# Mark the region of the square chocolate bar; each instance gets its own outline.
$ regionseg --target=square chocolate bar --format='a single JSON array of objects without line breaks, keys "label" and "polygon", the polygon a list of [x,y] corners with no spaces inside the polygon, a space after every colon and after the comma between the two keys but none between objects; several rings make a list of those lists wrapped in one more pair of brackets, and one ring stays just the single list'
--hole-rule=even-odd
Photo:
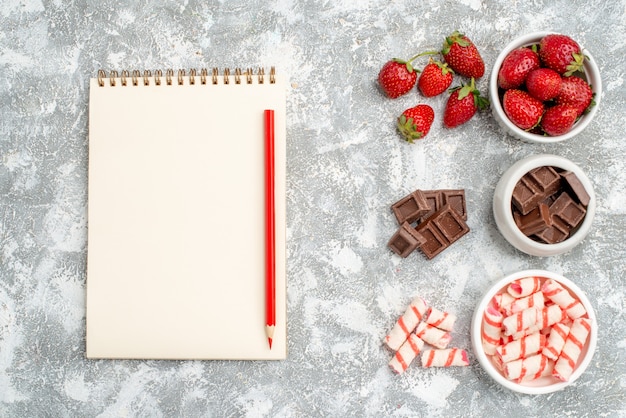
[{"label": "square chocolate bar", "polygon": [[388,244],[392,251],[404,258],[405,258],[419,246],[426,242],[424,238],[418,234],[412,226],[408,222],[404,222],[394,235],[393,235]]},{"label": "square chocolate bar", "polygon": [[549,196],[557,192],[561,185],[561,178],[554,168],[549,166],[542,166],[534,169],[523,175],[514,188],[512,195],[512,204],[520,211],[522,215],[526,215],[542,201]]},{"label": "square chocolate bar", "polygon": [[429,208],[429,212],[422,216],[420,220],[421,223],[448,203],[460,215],[463,220],[467,220],[467,214],[464,189],[441,189],[437,190],[430,190],[422,191],[428,203]]},{"label": "square chocolate bar", "polygon": [[428,202],[424,194],[420,190],[416,190],[392,205],[392,210],[399,224],[406,222],[413,223],[430,211]]},{"label": "square chocolate bar", "polygon": [[559,189],[561,184],[561,178],[554,168],[550,166],[542,166],[534,169],[528,172],[527,174],[535,183],[543,193],[546,196],[556,193]]},{"label": "square chocolate bar", "polygon": [[560,174],[563,180],[565,190],[571,193],[570,196],[575,199],[581,204],[586,207],[588,206],[590,201],[590,197],[584,186],[576,175],[576,174],[570,171],[566,171]]},{"label": "square chocolate bar", "polygon": [[576,227],[581,223],[585,216],[587,210],[582,206],[574,201],[567,192],[561,193],[550,207],[550,212],[553,218],[557,217],[572,228]]},{"label": "square chocolate bar", "polygon": [[469,232],[469,228],[458,212],[452,208],[448,203],[420,224],[415,228],[417,232],[426,242],[419,247],[428,259],[432,259],[464,235]]},{"label": "square chocolate bar", "polygon": [[552,226],[552,219],[550,215],[550,210],[547,204],[541,202],[538,206],[525,215],[521,215],[517,210],[512,213],[516,224],[522,233],[528,236],[538,234],[545,229]]},{"label": "square chocolate bar", "polygon": [[540,240],[548,244],[552,244],[561,242],[568,238],[570,234],[570,227],[560,220],[558,217],[552,218],[552,226],[551,226],[534,235]]},{"label": "square chocolate bar", "polygon": [[446,238],[442,236],[437,227],[433,224],[426,222],[424,227],[418,232],[420,236],[425,242],[419,247],[420,249],[428,259],[431,259],[447,248],[448,248],[450,244]]}]

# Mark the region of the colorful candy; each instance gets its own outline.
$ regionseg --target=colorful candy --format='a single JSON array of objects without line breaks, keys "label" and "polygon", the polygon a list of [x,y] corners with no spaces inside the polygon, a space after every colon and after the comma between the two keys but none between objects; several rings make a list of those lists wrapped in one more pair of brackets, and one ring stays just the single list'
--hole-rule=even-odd
[{"label": "colorful candy", "polygon": [[447,349],[432,349],[424,350],[421,357],[422,367],[439,367],[462,366],[468,366],[469,362],[466,350],[458,348],[449,348]]},{"label": "colorful candy", "polygon": [[511,315],[515,313],[532,307],[541,308],[545,307],[545,301],[544,294],[540,291],[532,293],[531,295],[516,299],[514,297],[512,301],[504,307],[504,311],[506,315]]},{"label": "colorful candy", "polygon": [[563,381],[567,381],[573,372],[583,348],[591,329],[591,321],[586,318],[578,318],[574,320],[564,346],[557,360],[552,373],[553,376]]},{"label": "colorful candy", "polygon": [[393,351],[397,351],[408,337],[415,329],[418,324],[422,319],[428,308],[426,302],[420,297],[416,297],[410,304],[403,315],[398,320],[390,332],[385,338],[385,344]]},{"label": "colorful candy", "polygon": [[498,346],[496,350],[497,355],[499,356],[503,363],[505,363],[539,353],[544,347],[546,343],[546,336],[539,333],[534,333],[517,340],[512,341],[504,345]]},{"label": "colorful candy", "polygon": [[539,316],[540,311],[536,308],[529,308],[511,315],[503,319],[504,336],[507,336],[519,333],[535,325]]},{"label": "colorful candy", "polygon": [[483,313],[482,324],[482,346],[485,353],[506,378],[519,383],[542,377],[552,377],[564,381],[569,379],[575,368],[590,332],[592,324],[582,303],[557,281],[548,278],[526,277],[514,281],[502,292],[494,296]]},{"label": "colorful candy", "polygon": [[492,355],[496,353],[496,348],[501,344],[502,330],[502,324],[504,317],[502,313],[493,306],[488,306],[483,315],[482,340],[484,352],[488,355]]},{"label": "colorful candy", "polygon": [[437,348],[442,349],[446,348],[451,340],[451,335],[447,332],[436,327],[430,325],[424,322],[420,322],[415,330],[415,334],[422,339],[427,343]]},{"label": "colorful candy", "polygon": [[540,279],[537,277],[525,277],[514,281],[508,286],[507,291],[511,295],[516,298],[520,298],[531,294],[539,290],[540,290]]},{"label": "colorful candy", "polygon": [[551,329],[550,333],[545,346],[542,351],[543,355],[555,361],[559,356],[565,344],[568,335],[570,330],[570,327],[562,323],[556,323]]},{"label": "colorful candy", "polygon": [[528,357],[515,360],[504,364],[504,374],[507,379],[519,382],[527,380],[532,380],[547,375],[550,371],[551,367],[551,363],[549,359],[541,354],[535,354]]},{"label": "colorful candy", "polygon": [[[411,303],[403,315],[396,323],[391,331],[384,339],[384,344],[395,352],[388,365],[394,373],[400,374],[406,371],[410,365],[420,352],[424,354],[421,358],[423,367],[438,367],[465,366],[470,365],[466,350],[458,348],[446,348],[452,339],[451,332],[456,319],[454,314],[432,307],[428,307],[425,301],[420,297],[416,297]],[[426,343],[435,348],[421,351]]]},{"label": "colorful candy", "polygon": [[433,326],[446,331],[452,331],[453,327],[457,317],[453,314],[445,312],[433,307],[430,307],[428,313],[428,315],[426,319],[426,323]]},{"label": "colorful candy", "polygon": [[547,280],[542,286],[541,290],[547,298],[556,304],[565,311],[568,316],[572,319],[575,319],[581,317],[587,313],[581,302],[575,299],[557,282],[552,280]]},{"label": "colorful candy", "polygon": [[403,373],[408,368],[410,364],[423,348],[424,342],[416,335],[412,333],[402,345],[391,359],[389,365],[393,371],[399,374]]}]

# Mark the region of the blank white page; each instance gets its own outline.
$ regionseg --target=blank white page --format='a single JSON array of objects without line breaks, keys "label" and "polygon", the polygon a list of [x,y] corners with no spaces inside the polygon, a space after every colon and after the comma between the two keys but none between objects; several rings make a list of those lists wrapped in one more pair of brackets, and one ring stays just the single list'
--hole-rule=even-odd
[{"label": "blank white page", "polygon": [[[102,87],[94,77],[90,85],[89,132],[88,247],[86,318],[87,358],[198,359],[281,359],[286,357],[286,263],[285,244],[286,88],[284,79],[279,73],[273,85],[266,75],[262,85],[254,75],[251,83],[235,84],[232,75],[227,85],[220,75],[218,84],[201,84],[197,75],[192,86],[186,76],[180,86],[176,79],[171,85],[155,85],[154,78],[147,87],[140,78],[137,87],[129,81],[124,87],[118,77],[114,87],[106,77]],[[264,109],[275,110],[276,299],[276,328],[271,351],[265,334]]]}]

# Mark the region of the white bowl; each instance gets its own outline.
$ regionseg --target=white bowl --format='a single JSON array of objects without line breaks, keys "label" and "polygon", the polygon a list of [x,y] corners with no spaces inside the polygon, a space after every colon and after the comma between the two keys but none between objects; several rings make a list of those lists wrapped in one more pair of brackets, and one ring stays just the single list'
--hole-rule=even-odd
[{"label": "white bowl", "polygon": [[[527,394],[545,394],[561,390],[575,382],[583,373],[590,363],[596,349],[598,334],[597,320],[592,305],[582,290],[570,280],[558,274],[542,270],[527,270],[511,274],[501,279],[490,287],[478,304],[473,316],[471,326],[471,340],[474,353],[481,366],[497,383],[510,390]],[[517,383],[504,377],[489,357],[485,354],[482,344],[482,324],[483,314],[493,297],[500,292],[505,291],[507,286],[514,280],[528,276],[541,277],[557,281],[582,303],[587,312],[586,316],[591,320],[591,331],[582,350],[576,366],[568,381],[563,382],[551,376],[543,377],[527,382]]]},{"label": "white bowl", "polygon": [[[516,248],[530,255],[539,256],[551,256],[566,253],[582,242],[590,230],[595,213],[596,199],[592,184],[581,168],[569,160],[560,156],[545,154],[540,154],[527,157],[513,164],[502,176],[496,186],[493,199],[493,211],[496,224],[499,230],[506,240]],[[549,244],[536,241],[523,234],[514,221],[511,205],[511,198],[514,187],[523,175],[536,167],[548,166],[557,167],[575,173],[589,195],[590,199],[584,219],[579,227],[570,237],[559,243]]]},{"label": "white bowl", "polygon": [[497,58],[493,67],[489,82],[489,96],[493,115],[500,126],[509,134],[514,137],[526,142],[537,143],[552,143],[566,140],[577,135],[587,127],[594,117],[599,106],[602,93],[602,87],[599,69],[595,61],[589,51],[581,47],[583,53],[587,58],[584,62],[584,66],[585,78],[591,86],[594,93],[595,105],[575,123],[571,130],[562,135],[556,136],[545,136],[524,131],[512,123],[508,118],[504,112],[500,98],[497,80],[499,70],[506,56],[512,51],[520,47],[529,46],[538,43],[544,36],[554,32],[534,32],[515,39],[504,48]]}]

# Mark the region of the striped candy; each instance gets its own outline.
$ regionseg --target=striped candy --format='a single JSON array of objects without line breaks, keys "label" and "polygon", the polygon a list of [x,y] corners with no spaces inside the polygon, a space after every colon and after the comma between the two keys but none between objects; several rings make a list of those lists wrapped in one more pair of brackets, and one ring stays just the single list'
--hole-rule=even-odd
[{"label": "striped candy", "polygon": [[504,364],[504,374],[507,379],[519,382],[527,380],[532,380],[544,376],[550,371],[551,363],[549,359],[541,354],[535,354],[528,357],[519,359]]},{"label": "striped candy", "polygon": [[422,322],[416,327],[415,334],[427,343],[437,348],[442,349],[447,347],[451,339],[451,335],[447,332],[424,322]]},{"label": "striped candy", "polygon": [[488,306],[483,315],[482,340],[483,349],[487,355],[492,355],[496,353],[496,348],[501,344],[502,330],[502,322],[504,318],[501,312],[492,306]]},{"label": "striped candy", "polygon": [[511,315],[515,313],[532,307],[541,308],[545,307],[545,301],[544,294],[540,291],[532,293],[531,295],[516,299],[504,307],[504,313],[507,315]]},{"label": "striped candy", "polygon": [[548,280],[543,284],[541,289],[547,298],[559,306],[571,319],[575,319],[581,317],[587,313],[581,302],[573,298],[567,290],[563,288],[560,284],[552,280]]},{"label": "striped candy", "polygon": [[416,327],[428,309],[426,302],[420,297],[416,297],[410,304],[406,311],[398,320],[388,335],[384,339],[385,344],[393,351],[397,351]]},{"label": "striped candy", "polygon": [[[388,364],[391,370],[398,374],[404,373],[420,352],[428,354],[422,356],[422,366],[427,367],[466,366],[470,364],[466,351],[458,348],[446,349],[452,338],[450,334],[456,319],[456,315],[432,307],[428,307],[422,298],[416,297],[402,316],[396,323],[391,331],[384,339],[384,344],[395,352]],[[436,348],[422,351],[425,343]]]},{"label": "striped candy", "polygon": [[552,373],[553,376],[563,381],[567,381],[573,372],[588,336],[591,330],[591,321],[586,318],[576,318],[573,322],[563,348],[557,360]]},{"label": "striped candy", "polygon": [[457,317],[453,314],[445,312],[433,307],[429,307],[428,315],[426,319],[426,323],[433,326],[446,331],[452,331],[453,327]]},{"label": "striped candy", "polygon": [[482,324],[482,346],[485,353],[506,378],[518,382],[523,382],[541,377],[550,376],[564,381],[570,378],[578,362],[587,340],[592,324],[582,303],[571,295],[568,290],[555,280],[537,277],[526,277],[513,282],[502,292],[494,296],[483,313]]},{"label": "striped candy", "polygon": [[559,356],[565,344],[568,335],[571,327],[561,323],[556,323],[551,329],[550,333],[545,346],[542,351],[543,355],[555,361]]},{"label": "striped candy", "polygon": [[514,281],[508,286],[507,290],[509,294],[516,298],[520,298],[531,294],[539,290],[541,285],[540,278],[536,277],[525,277]]},{"label": "striped candy", "polygon": [[534,354],[539,353],[544,347],[546,343],[546,337],[539,333],[534,333],[519,339],[497,347],[496,352],[504,364],[505,363],[525,357]]},{"label": "striped candy", "polygon": [[468,366],[469,362],[466,350],[458,348],[449,348],[447,349],[432,349],[424,350],[421,357],[421,362],[423,367],[439,367],[462,366]]},{"label": "striped candy", "polygon": [[390,360],[389,365],[394,372],[400,374],[407,370],[410,364],[423,348],[424,342],[414,334],[410,334],[408,338]]}]

